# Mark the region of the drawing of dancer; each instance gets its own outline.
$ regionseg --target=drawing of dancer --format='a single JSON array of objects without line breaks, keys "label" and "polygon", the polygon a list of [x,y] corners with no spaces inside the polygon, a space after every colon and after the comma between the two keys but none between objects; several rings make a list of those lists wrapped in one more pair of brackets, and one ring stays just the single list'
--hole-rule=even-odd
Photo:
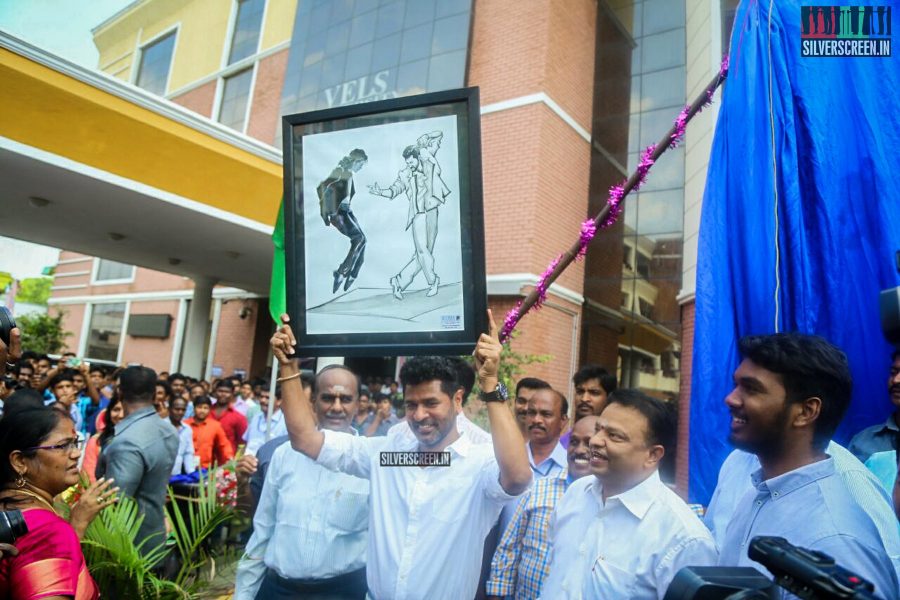
[{"label": "drawing of dancer", "polygon": [[359,171],[369,160],[363,149],[354,149],[340,161],[330,175],[316,187],[320,203],[320,214],[326,226],[333,226],[342,234],[350,239],[350,247],[344,260],[333,273],[333,293],[336,293],[343,281],[343,288],[346,292],[358,276],[364,260],[366,238],[351,208],[351,201],[355,193],[353,174]]},{"label": "drawing of dancer", "polygon": [[406,191],[409,202],[406,230],[411,229],[415,248],[414,254],[402,269],[389,280],[393,295],[398,299],[403,300],[402,293],[413,281],[419,272],[423,272],[429,286],[426,296],[435,296],[438,292],[441,278],[435,273],[433,252],[438,229],[438,207],[445,202],[451,191],[442,178],[440,165],[435,156],[440,147],[443,132],[437,131],[422,135],[415,146],[408,146],[402,153],[407,166],[399,172],[395,181],[388,188],[381,188],[377,183],[369,185],[369,191],[373,194],[392,199]]}]

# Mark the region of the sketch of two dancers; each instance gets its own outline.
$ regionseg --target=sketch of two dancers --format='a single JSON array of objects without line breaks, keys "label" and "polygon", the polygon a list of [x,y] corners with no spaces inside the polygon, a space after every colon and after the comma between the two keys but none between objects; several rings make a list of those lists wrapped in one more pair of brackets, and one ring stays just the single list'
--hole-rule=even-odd
[{"label": "sketch of two dancers", "polygon": [[[389,281],[393,296],[399,300],[421,271],[428,286],[425,296],[434,296],[439,292],[440,278],[435,271],[434,245],[438,232],[438,211],[452,193],[441,177],[441,167],[436,157],[444,134],[439,130],[420,136],[415,145],[408,146],[401,152],[405,164],[389,187],[382,187],[377,183],[368,185],[369,193],[392,200],[405,193],[409,203],[405,230],[411,231],[415,250],[411,258]],[[343,285],[344,292],[349,289],[358,276],[364,261],[366,237],[351,208],[351,201],[356,192],[352,176],[366,165],[368,158],[364,150],[357,148],[344,157],[330,175],[317,186],[321,215],[326,226],[332,226],[350,240],[350,247],[344,260],[333,273],[333,294]]]}]

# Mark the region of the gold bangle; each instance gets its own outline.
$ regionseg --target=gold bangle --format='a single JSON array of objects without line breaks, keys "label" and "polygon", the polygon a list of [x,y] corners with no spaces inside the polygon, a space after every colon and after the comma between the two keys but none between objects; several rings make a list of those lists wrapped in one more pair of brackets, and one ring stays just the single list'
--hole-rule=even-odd
[{"label": "gold bangle", "polygon": [[277,378],[276,381],[280,383],[283,382],[293,379],[298,378],[302,375],[299,371],[295,373],[284,377]]}]

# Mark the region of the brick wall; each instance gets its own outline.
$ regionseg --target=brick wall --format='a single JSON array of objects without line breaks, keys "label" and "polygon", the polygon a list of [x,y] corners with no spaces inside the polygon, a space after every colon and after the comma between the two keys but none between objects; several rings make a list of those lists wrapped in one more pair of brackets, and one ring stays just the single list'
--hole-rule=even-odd
[{"label": "brick wall", "polygon": [[692,360],[694,332],[695,302],[691,300],[682,306],[682,330],[681,347],[679,408],[678,415],[678,446],[676,460],[676,483],[677,489],[682,496],[687,497],[689,476],[689,434]]},{"label": "brick wall", "polygon": [[288,58],[288,48],[261,60],[258,64],[252,102],[250,118],[246,134],[268,144],[282,145],[280,140],[274,140],[279,122],[281,95]]},{"label": "brick wall", "polygon": [[[222,366],[224,375],[231,375],[235,369],[243,369],[249,372],[254,347],[253,343],[257,320],[260,316],[257,304],[254,300],[245,300],[235,299],[222,302],[216,341],[213,365]],[[240,311],[246,307],[251,311],[245,319],[240,319]],[[265,314],[260,318],[268,318]]]},{"label": "brick wall", "polygon": [[172,101],[206,117],[212,118],[212,114],[217,85],[217,81],[213,80],[176,97],[171,98]]},{"label": "brick wall", "polygon": [[167,314],[173,316],[168,338],[152,338],[125,336],[122,357],[124,363],[139,363],[158,372],[170,370],[176,332],[179,325],[177,321],[179,303],[176,299],[167,301],[131,302],[129,320],[136,315],[149,314]]}]

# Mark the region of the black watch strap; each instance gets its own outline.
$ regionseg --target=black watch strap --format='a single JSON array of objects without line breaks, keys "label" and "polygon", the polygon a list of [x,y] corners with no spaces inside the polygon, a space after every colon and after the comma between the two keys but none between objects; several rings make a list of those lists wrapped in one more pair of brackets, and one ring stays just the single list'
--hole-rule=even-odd
[{"label": "black watch strap", "polygon": [[487,402],[506,402],[508,395],[506,388],[502,382],[498,382],[496,388],[490,392],[481,392],[479,396],[482,401]]}]

